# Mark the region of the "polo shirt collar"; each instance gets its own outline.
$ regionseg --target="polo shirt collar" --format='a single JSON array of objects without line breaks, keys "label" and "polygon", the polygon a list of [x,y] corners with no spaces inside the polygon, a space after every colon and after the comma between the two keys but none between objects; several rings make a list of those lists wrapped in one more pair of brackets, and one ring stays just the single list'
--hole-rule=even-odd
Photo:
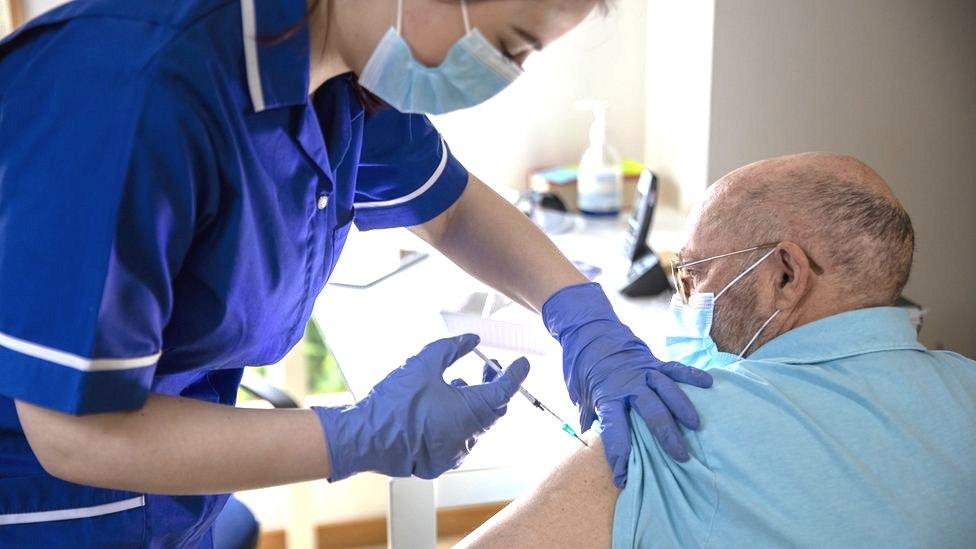
[{"label": "polo shirt collar", "polygon": [[785,363],[804,364],[825,362],[851,356],[879,351],[912,349],[926,350],[917,340],[917,332],[906,309],[895,307],[876,307],[843,312],[809,323],[789,331],[769,341],[747,357],[747,360],[767,360]]},{"label": "polo shirt collar", "polygon": [[310,43],[308,25],[302,25],[292,34],[284,39],[279,36],[305,17],[306,5],[304,0],[240,0],[247,83],[253,109],[257,112],[272,108],[305,104],[308,99],[310,60]]}]

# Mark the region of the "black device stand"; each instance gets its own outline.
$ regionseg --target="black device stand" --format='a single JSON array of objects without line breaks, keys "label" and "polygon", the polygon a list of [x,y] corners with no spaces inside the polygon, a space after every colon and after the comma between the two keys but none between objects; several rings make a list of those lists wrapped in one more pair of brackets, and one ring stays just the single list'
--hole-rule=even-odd
[{"label": "black device stand", "polygon": [[632,297],[656,295],[671,290],[671,286],[657,256],[647,243],[656,203],[657,189],[657,178],[650,170],[645,169],[641,174],[637,187],[633,211],[628,221],[629,225],[625,242],[625,253],[632,262],[627,274],[627,282],[620,290],[622,294]]}]

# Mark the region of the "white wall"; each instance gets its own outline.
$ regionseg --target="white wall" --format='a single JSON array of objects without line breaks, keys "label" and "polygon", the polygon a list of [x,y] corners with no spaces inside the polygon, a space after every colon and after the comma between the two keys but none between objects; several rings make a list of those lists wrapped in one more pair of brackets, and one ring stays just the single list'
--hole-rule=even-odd
[{"label": "white wall", "polygon": [[661,200],[687,210],[700,198],[709,181],[708,172],[710,110],[714,8],[713,1],[647,0],[645,83],[645,147],[643,158],[648,167],[656,173],[661,185]]},{"label": "white wall", "polygon": [[921,335],[924,342],[976,356],[976,98],[976,2],[967,0],[737,0],[715,2],[714,64],[712,74],[708,180],[712,181],[734,168],[765,157],[808,150],[830,150],[852,154],[872,165],[889,183],[913,219],[917,237],[916,262],[906,294],[932,310]]},{"label": "white wall", "polygon": [[21,0],[23,3],[25,14],[25,18],[28,20],[57,6],[65,2],[65,0]]},{"label": "white wall", "polygon": [[589,113],[574,111],[574,102],[579,99],[593,98],[608,100],[608,131],[610,143],[624,156],[640,159],[644,152],[643,103],[645,47],[644,42],[645,0],[616,0],[606,16],[595,11],[588,20],[532,58],[524,75],[501,94],[477,108],[437,117],[435,123],[445,136],[453,151],[470,171],[490,184],[524,188],[527,182],[527,174],[532,168],[563,163],[577,163],[587,143],[587,133],[592,117]]}]

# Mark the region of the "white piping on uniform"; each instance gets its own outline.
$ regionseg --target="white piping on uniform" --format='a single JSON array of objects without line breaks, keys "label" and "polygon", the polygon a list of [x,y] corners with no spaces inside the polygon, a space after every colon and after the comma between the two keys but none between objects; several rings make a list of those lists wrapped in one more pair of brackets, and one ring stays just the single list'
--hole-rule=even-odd
[{"label": "white piping on uniform", "polygon": [[47,511],[9,514],[0,514],[0,526],[7,525],[46,522],[65,520],[88,518],[120,512],[145,506],[145,496],[138,496],[133,498],[95,506]]},{"label": "white piping on uniform", "polygon": [[256,112],[264,111],[265,106],[259,68],[256,35],[255,0],[240,0],[242,19],[242,31],[246,68],[246,73],[249,91],[253,107]]},{"label": "white piping on uniform", "polygon": [[154,365],[160,357],[161,353],[141,357],[127,358],[113,358],[95,359],[87,358],[20,339],[0,332],[0,346],[22,354],[83,371],[103,371],[131,369]]},{"label": "white piping on uniform", "polygon": [[397,205],[411,201],[424,193],[433,186],[435,182],[439,179],[446,166],[448,155],[447,147],[442,137],[441,141],[442,157],[439,164],[431,176],[422,186],[410,193],[401,197],[385,201],[369,202],[358,202],[353,205],[357,209],[377,208]]}]

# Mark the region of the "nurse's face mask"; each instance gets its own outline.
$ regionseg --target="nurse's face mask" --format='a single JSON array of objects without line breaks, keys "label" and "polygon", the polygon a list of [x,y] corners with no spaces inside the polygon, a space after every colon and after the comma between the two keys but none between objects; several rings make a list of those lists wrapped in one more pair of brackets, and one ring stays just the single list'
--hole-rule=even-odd
[{"label": "nurse's face mask", "polygon": [[[665,332],[665,353],[668,359],[699,368],[725,366],[743,358],[763,331],[781,313],[778,309],[768,316],[759,328],[737,354],[721,351],[712,337],[715,304],[726,292],[750,273],[775,252],[777,243],[771,243],[691,262],[673,265],[672,270],[678,291],[673,297],[669,309],[669,315]],[[732,280],[716,294],[711,292],[695,293],[689,273],[689,267],[709,261],[743,253],[765,250],[769,250]]]},{"label": "nurse's face mask", "polygon": [[497,94],[523,73],[521,67],[503,54],[485,38],[479,30],[471,27],[465,0],[460,1],[460,14],[464,21],[465,35],[452,45],[444,61],[437,67],[428,67],[417,61],[402,34],[402,0],[398,0],[396,26],[387,31],[372,54],[358,79],[362,86],[401,112],[432,114],[441,114],[477,105]]}]

